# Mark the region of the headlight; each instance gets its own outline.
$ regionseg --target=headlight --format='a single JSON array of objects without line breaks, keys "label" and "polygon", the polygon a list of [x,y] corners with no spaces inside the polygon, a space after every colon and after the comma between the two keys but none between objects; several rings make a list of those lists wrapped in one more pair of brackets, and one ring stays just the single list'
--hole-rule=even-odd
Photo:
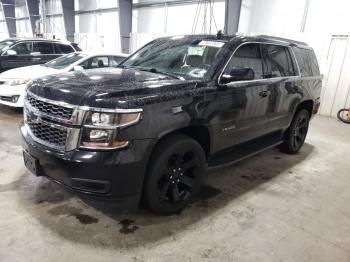
[{"label": "headlight", "polygon": [[117,139],[117,132],[119,128],[131,125],[137,123],[140,119],[141,114],[139,112],[131,113],[113,113],[97,112],[89,111],[86,115],[82,132],[80,140],[80,147],[94,149],[114,149],[124,147],[128,145],[129,141],[121,141]]},{"label": "headlight", "polygon": [[13,80],[9,80],[4,83],[11,86],[26,84],[29,83],[31,79],[11,79]]},{"label": "headlight", "polygon": [[88,113],[85,119],[85,125],[90,126],[97,127],[101,127],[105,128],[112,129],[125,126],[130,125],[139,121],[140,115],[140,113],[115,113],[93,112],[88,112]]}]

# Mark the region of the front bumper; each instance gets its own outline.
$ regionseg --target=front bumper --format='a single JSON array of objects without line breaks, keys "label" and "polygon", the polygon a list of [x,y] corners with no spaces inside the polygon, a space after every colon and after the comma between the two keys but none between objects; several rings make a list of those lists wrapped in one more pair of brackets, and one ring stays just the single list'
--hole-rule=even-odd
[{"label": "front bumper", "polygon": [[23,149],[33,157],[39,161],[39,167],[38,174],[46,177],[74,191],[83,198],[106,202],[113,202],[123,209],[131,209],[138,205],[141,196],[144,177],[148,159],[156,140],[152,139],[136,140],[132,141],[128,147],[123,149],[110,151],[92,151],[76,149],[69,152],[61,153],[48,148],[34,141],[22,124],[21,131],[23,142]]},{"label": "front bumper", "polygon": [[[26,85],[24,84],[22,85],[11,86],[7,85],[0,85],[0,104],[1,104],[13,107],[23,107],[24,105],[24,98]],[[14,103],[12,100],[13,97],[16,97],[16,101]]]}]

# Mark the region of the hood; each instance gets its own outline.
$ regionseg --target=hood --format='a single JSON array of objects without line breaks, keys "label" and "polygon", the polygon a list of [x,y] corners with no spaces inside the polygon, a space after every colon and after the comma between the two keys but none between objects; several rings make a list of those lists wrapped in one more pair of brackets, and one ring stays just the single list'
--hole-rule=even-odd
[{"label": "hood", "polygon": [[28,87],[29,91],[39,96],[76,105],[84,106],[108,108],[128,108],[142,105],[153,102],[156,100],[161,101],[175,95],[193,90],[196,86],[196,82],[191,80],[181,80],[160,74],[130,69],[112,68],[106,68],[104,69],[99,69],[80,71],[58,74],[34,80]]},{"label": "hood", "polygon": [[0,74],[0,79],[31,79],[51,74],[59,73],[60,71],[61,70],[50,68],[45,66],[37,65],[32,65],[34,66],[29,66],[12,69],[4,72]]}]

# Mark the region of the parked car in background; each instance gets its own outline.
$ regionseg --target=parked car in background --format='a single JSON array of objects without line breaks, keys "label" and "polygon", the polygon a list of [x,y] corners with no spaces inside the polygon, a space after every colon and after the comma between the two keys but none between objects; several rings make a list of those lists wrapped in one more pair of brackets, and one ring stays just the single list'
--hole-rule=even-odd
[{"label": "parked car in background", "polygon": [[205,169],[225,166],[277,145],[286,153],[296,154],[304,143],[308,130],[309,122],[320,106],[321,78],[315,53],[307,44],[291,40],[264,36],[251,37],[235,36],[221,36],[198,35],[169,37],[154,40],[126,59],[116,68],[67,73],[33,81],[27,88],[24,111],[24,122],[20,129],[24,140],[24,164],[34,174],[47,177],[74,190],[83,196],[129,208],[138,204],[141,199],[154,212],[165,214],[176,213],[190,203],[199,190]]},{"label": "parked car in background", "polygon": [[13,107],[23,107],[23,99],[26,86],[32,79],[75,70],[81,70],[97,68],[114,67],[118,65],[121,61],[128,56],[125,54],[89,54],[81,52],[76,52],[62,56],[44,64],[22,67],[6,71],[0,74],[0,104],[2,104]]},{"label": "parked car in background", "polygon": [[38,38],[10,38],[0,42],[0,72],[2,72],[14,68],[45,63],[53,59],[68,53],[76,52],[81,51],[77,44],[64,41],[46,39]]}]

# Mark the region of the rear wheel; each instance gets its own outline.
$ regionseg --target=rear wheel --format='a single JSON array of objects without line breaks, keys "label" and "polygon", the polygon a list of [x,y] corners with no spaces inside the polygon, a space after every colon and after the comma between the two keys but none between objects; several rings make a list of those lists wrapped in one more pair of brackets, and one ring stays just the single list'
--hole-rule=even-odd
[{"label": "rear wheel", "polygon": [[342,109],[338,111],[337,116],[339,120],[345,123],[350,123],[350,113],[349,109]]},{"label": "rear wheel", "polygon": [[296,154],[301,148],[305,141],[309,126],[309,118],[310,120],[309,112],[305,109],[301,109],[303,110],[298,111],[295,115],[290,126],[286,132],[284,136],[284,141],[279,147],[282,151],[291,154]]},{"label": "rear wheel", "polygon": [[194,140],[184,135],[175,135],[168,138],[158,144],[152,156],[149,166],[145,183],[143,199],[148,207],[155,213],[164,214],[172,214],[178,212],[185,207],[199,190],[202,178],[205,168],[205,154],[201,146]]}]

